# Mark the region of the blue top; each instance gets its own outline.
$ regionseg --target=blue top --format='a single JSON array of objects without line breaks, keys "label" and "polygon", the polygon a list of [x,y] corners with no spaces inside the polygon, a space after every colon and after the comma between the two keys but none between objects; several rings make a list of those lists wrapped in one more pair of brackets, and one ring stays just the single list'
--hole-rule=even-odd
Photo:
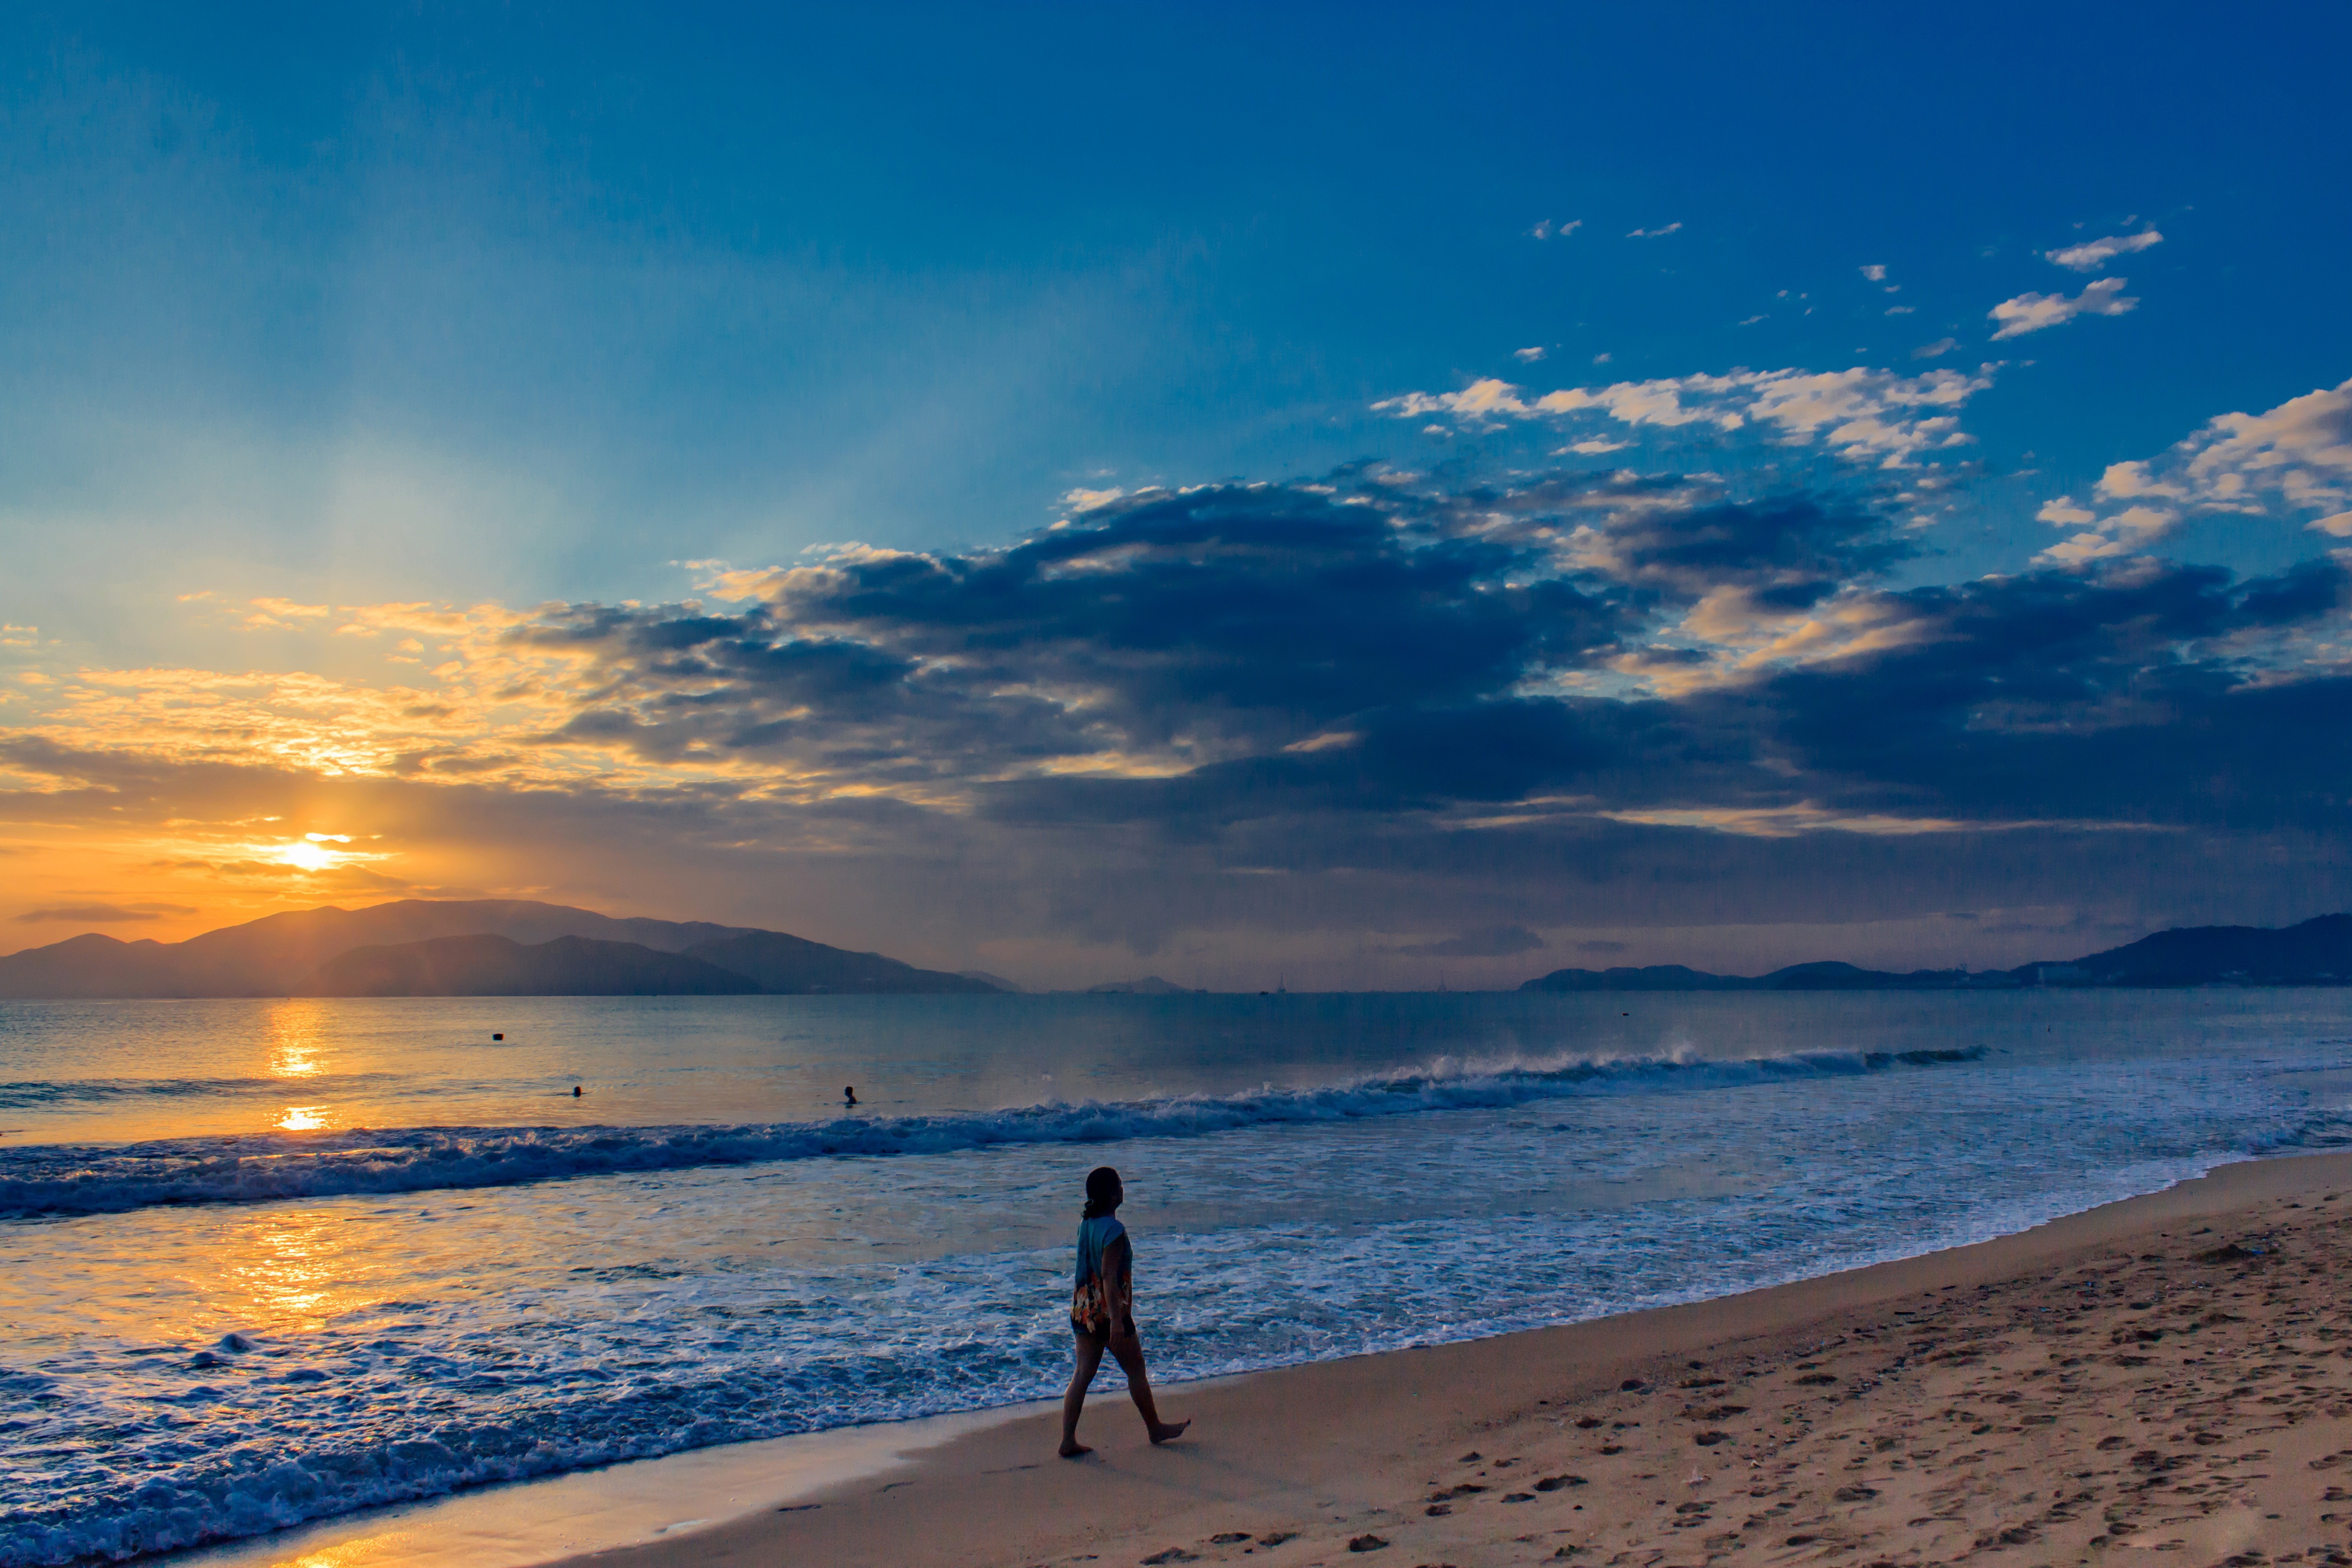
[{"label": "blue top", "polygon": [[[1078,1231],[1076,1286],[1082,1288],[1097,1278],[1108,1278],[1104,1267],[1105,1256],[1113,1243],[1124,1237],[1124,1227],[1113,1215],[1082,1220]],[[1122,1276],[1131,1268],[1131,1246],[1128,1257],[1123,1259]]]}]

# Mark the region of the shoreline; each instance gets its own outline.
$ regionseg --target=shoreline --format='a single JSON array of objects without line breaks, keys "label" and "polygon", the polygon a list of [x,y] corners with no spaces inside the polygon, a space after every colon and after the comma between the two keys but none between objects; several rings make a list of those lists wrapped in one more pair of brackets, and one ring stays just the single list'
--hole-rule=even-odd
[{"label": "shoreline", "polygon": [[1031,1403],[717,1446],[502,1483],[337,1515],[271,1532],[140,1559],[180,1568],[530,1568],[565,1558],[650,1542],[725,1523],[829,1488],[866,1482],[907,1466],[909,1456],[936,1447],[978,1428],[1003,1424],[1047,1408]]},{"label": "shoreline", "polygon": [[[631,1564],[865,1562],[978,1563],[1101,1554],[1114,1541],[1181,1531],[1181,1515],[1204,1506],[1257,1513],[1274,1498],[1317,1491],[1307,1516],[1386,1518],[1372,1483],[1398,1467],[1437,1474],[1447,1433],[1476,1433],[1533,1421],[1557,1424],[1567,1402],[1604,1398],[1626,1375],[1672,1357],[1752,1355],[1769,1344],[1912,1296],[1991,1285],[2120,1237],[2331,1188],[2352,1188],[2352,1152],[2239,1160],[2170,1187],[2080,1211],[2007,1236],[1714,1299],[1499,1335],[1159,1385],[1164,1410],[1200,1420],[1185,1440],[1157,1451],[1144,1446],[1123,1390],[1096,1390],[1082,1433],[1099,1453],[1073,1466],[1053,1458],[1058,1400],[722,1446],[398,1504],[156,1559],[189,1568],[250,1568],[331,1563],[338,1568]],[[1116,1531],[1090,1523],[1064,1540],[1024,1521],[1084,1519],[1108,1510],[1129,1521]],[[942,1547],[928,1521],[958,1517],[954,1543]],[[1285,1563],[1321,1561],[1284,1546]],[[910,1523],[906,1503],[920,1496],[920,1520]],[[1219,1480],[1202,1489],[1202,1463]]]},{"label": "shoreline", "polygon": [[[1960,1310],[1998,1312],[2000,1300],[2048,1289],[2062,1271],[2186,1269],[2184,1291],[2217,1270],[2183,1254],[2190,1231],[2207,1252],[2297,1207],[2352,1191],[2352,1152],[2237,1161],[2173,1187],[2074,1214],[2007,1237],[1728,1297],[1467,1342],[1314,1363],[1165,1389],[1163,1410],[1196,1422],[1185,1439],[1157,1450],[1145,1444],[1123,1394],[1096,1394],[1082,1433],[1098,1453],[1076,1463],[1055,1459],[1051,1410],[992,1423],[917,1454],[886,1488],[849,1479],[690,1534],[561,1559],[561,1568],[800,1563],[972,1564],[1099,1558],[1107,1563],[1267,1558],[1304,1565],[1398,1546],[1400,1566],[1447,1551],[1499,1562],[1575,1557],[1597,1551],[1571,1535],[1654,1521],[1627,1498],[1658,1510],[1660,1546],[1696,1547],[1663,1525],[1692,1517],[1694,1495],[1777,1458],[1788,1431],[1866,1414],[1903,1363],[1863,1377],[1836,1370],[1838,1355],[1878,1363],[1898,1302],[1919,1325]],[[1740,1419],[1751,1406],[1717,1405],[1697,1415],[1725,1423],[1713,1444],[1660,1444],[1694,1395],[1676,1384],[1717,1381],[1722,1393],[1764,1398],[1746,1385],[1770,1375],[1787,1427],[1776,1432]],[[1558,1481],[1546,1494],[1508,1492],[1504,1465],[1462,1480],[1460,1451],[1485,1448],[1526,1464],[1517,1474]],[[2021,1362],[2000,1369],[2030,1384],[2048,1369],[2014,1354],[2014,1325],[1980,1329],[1979,1342]],[[2252,1526],[2233,1513],[2228,1528],[2252,1541],[2267,1529],[2348,1531],[2282,1511]],[[1829,1394],[1789,1386],[1785,1364],[1804,1353],[1823,1366]],[[2352,1457],[2352,1403],[2311,1426]],[[1774,1561],[1807,1559],[1830,1536],[1774,1539]],[[1980,1375],[1989,1364],[1969,1353],[1950,1375]],[[2114,1355],[2098,1360],[2157,1365],[2158,1356]],[[1434,1501],[1451,1478],[1464,1501]],[[2048,1425],[2005,1429],[2004,1436],[2055,1431]],[[1576,1421],[1625,1441],[1599,1444]],[[2061,1307],[2034,1305],[2036,1328]],[[1520,1532],[1472,1540],[1489,1526]],[[2226,1317],[2266,1327],[2256,1312]],[[1629,1463],[1652,1468],[1603,1478]],[[1690,1361],[1715,1370],[1694,1380]]]}]

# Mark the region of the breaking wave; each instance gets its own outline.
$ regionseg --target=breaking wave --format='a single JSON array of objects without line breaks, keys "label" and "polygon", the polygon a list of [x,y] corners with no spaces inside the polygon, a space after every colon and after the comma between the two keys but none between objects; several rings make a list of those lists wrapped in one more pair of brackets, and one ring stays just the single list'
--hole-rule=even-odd
[{"label": "breaking wave", "polygon": [[1888,1052],[1809,1052],[1729,1060],[1659,1057],[1485,1066],[1369,1078],[1325,1087],[1272,1088],[1224,1096],[1170,1096],[1123,1101],[1055,1102],[977,1112],[758,1124],[566,1127],[434,1127],[177,1139],[116,1146],[36,1145],[0,1150],[0,1217],[124,1212],[157,1205],[257,1202],[494,1186],[573,1177],[809,1159],[933,1154],[1000,1146],[1200,1137],[1264,1124],[1333,1122],[1435,1111],[1505,1108],[1563,1096],[1717,1088],[1979,1061],[1988,1053],[1980,1047]]}]

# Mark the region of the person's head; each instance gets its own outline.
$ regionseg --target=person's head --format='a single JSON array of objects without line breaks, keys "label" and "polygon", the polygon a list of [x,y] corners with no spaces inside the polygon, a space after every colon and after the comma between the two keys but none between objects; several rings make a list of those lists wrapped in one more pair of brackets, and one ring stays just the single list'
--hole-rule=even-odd
[{"label": "person's head", "polygon": [[1082,1216],[1087,1218],[1100,1217],[1113,1214],[1123,1201],[1123,1189],[1118,1173],[1114,1167],[1103,1166],[1090,1172],[1086,1180],[1086,1204]]}]

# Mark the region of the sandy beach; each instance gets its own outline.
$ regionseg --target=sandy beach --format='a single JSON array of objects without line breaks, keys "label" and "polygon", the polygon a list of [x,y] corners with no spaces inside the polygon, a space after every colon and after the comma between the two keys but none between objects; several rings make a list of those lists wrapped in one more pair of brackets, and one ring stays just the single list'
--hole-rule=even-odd
[{"label": "sandy beach", "polygon": [[1196,1419],[1184,1441],[1151,1449],[1123,1394],[1094,1397],[1082,1435],[1098,1452],[1076,1462],[1055,1458],[1053,1417],[1012,1420],[921,1454],[913,1466],[815,1492],[695,1534],[572,1560],[607,1564],[992,1564],[1220,1563],[1419,1564],[1796,1563],[2352,1563],[2352,1321],[2340,1282],[2352,1258],[2352,1154],[2233,1164],[2200,1181],[1979,1245],[1720,1300],[1454,1345],[1302,1366],[1163,1394],[1162,1409]]}]

